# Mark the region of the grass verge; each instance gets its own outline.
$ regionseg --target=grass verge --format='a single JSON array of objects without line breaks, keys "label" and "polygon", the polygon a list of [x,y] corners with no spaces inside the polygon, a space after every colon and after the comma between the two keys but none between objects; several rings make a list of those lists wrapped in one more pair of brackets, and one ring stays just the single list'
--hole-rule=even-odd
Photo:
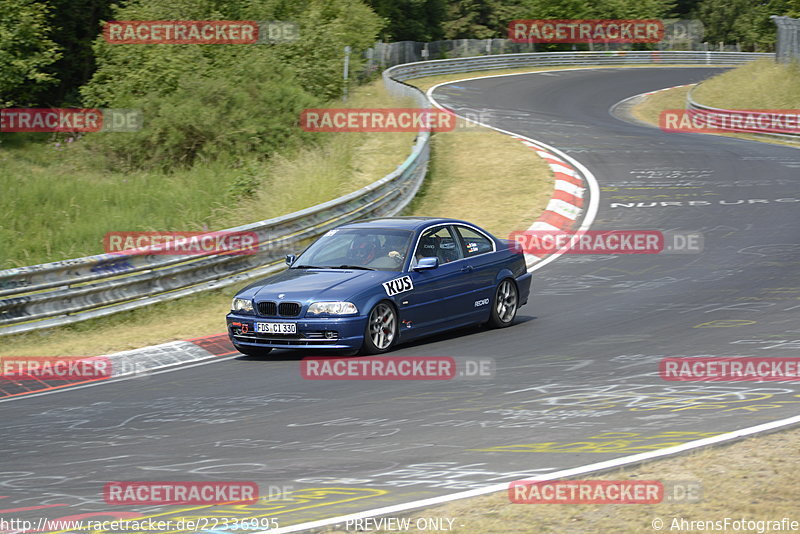
[{"label": "grass verge", "polygon": [[640,102],[633,106],[630,110],[631,115],[635,118],[641,121],[658,126],[661,112],[668,109],[684,109],[686,105],[686,98],[691,87],[677,87],[652,94],[647,96]]},{"label": "grass verge", "polygon": [[[364,133],[320,134],[318,144],[300,148],[267,161],[218,161],[198,163],[191,168],[166,172],[106,172],[79,140],[68,144],[65,138],[41,134],[4,134],[0,139],[0,189],[6,193],[0,196],[0,269],[17,267],[101,253],[104,234],[111,231],[185,231],[216,230],[277,216],[327,201],[359,188],[388,173],[404,160],[414,139],[414,132],[372,134]],[[385,107],[393,103],[379,80],[356,89],[346,105],[352,107]]]},{"label": "grass verge", "polygon": [[[700,84],[692,93],[693,100],[703,105],[725,109],[782,109],[793,110],[800,109],[800,93],[797,89],[800,84],[800,64],[781,65],[767,59],[752,62],[709,79]],[[665,110],[684,109],[691,87],[677,87],[649,95],[630,109],[631,115],[638,120],[658,126],[660,113]],[[704,135],[720,135],[749,140],[792,146],[797,146],[796,142],[748,134],[718,132]]]},{"label": "grass verge", "polygon": [[226,332],[225,316],[229,310],[234,288],[227,288],[208,292],[116,314],[103,318],[93,319],[71,325],[0,338],[0,357],[5,356],[95,356],[178,340],[200,337],[204,335]]},{"label": "grass verge", "polygon": [[481,128],[481,131],[457,131],[435,134],[433,138],[431,163],[427,180],[410,207],[409,212],[417,215],[450,217],[465,219],[485,228],[499,237],[506,238],[511,231],[527,229],[545,207],[553,192],[553,178],[549,166],[528,147],[507,135]]},{"label": "grass verge", "polygon": [[693,94],[694,100],[708,106],[726,109],[800,109],[800,63],[780,64],[770,59],[760,59],[714,77],[700,84]]},{"label": "grass verge", "polygon": [[[784,518],[800,521],[797,511],[797,497],[800,487],[795,470],[800,468],[800,457],[796,454],[800,430],[790,430],[761,437],[751,438],[726,446],[708,449],[595,476],[587,475],[582,479],[619,480],[661,480],[666,486],[669,481],[701,483],[701,501],[692,503],[674,501],[657,504],[628,504],[610,505],[588,504],[511,504],[506,492],[458,501],[418,511],[410,515],[413,526],[418,518],[454,518],[450,534],[518,533],[575,534],[606,532],[618,534],[633,534],[663,532],[722,532],[722,527],[688,528],[686,524],[681,528],[681,519],[688,521],[723,521],[727,517],[733,520],[780,520]],[[662,520],[662,529],[653,527],[655,519]],[[763,530],[748,528],[739,532],[767,532]],[[346,531],[328,530],[330,534],[340,534]],[[374,530],[381,533],[398,532],[393,530]]]},{"label": "grass verge", "polygon": [[[0,152],[0,164],[11,162],[12,172],[0,176],[0,189],[15,183],[12,196],[0,196],[0,206],[8,215],[0,223],[0,242],[6,259],[14,255],[13,265],[73,257],[101,252],[102,233],[112,230],[183,230],[220,229],[288,213],[335,198],[364,186],[391,172],[407,157],[416,134],[404,133],[353,133],[323,134],[320,143],[277,157],[264,164],[249,163],[238,169],[227,169],[222,162],[195,166],[191,172],[174,173],[167,179],[154,173],[101,177],[77,162],[77,151],[62,159],[51,147],[37,143],[19,143]],[[225,318],[236,286],[63,327],[0,338],[0,355],[58,356],[97,355],[225,331]],[[379,80],[354,90],[347,107],[385,107],[399,104],[387,94]],[[254,188],[249,198],[231,201],[227,189],[237,181]],[[52,208],[48,214],[35,209],[36,199]],[[26,240],[25,235],[45,235],[41,240]],[[35,184],[25,192],[22,183],[29,179]],[[230,183],[223,183],[218,176],[227,176]],[[32,216],[23,216],[23,206]],[[22,205],[13,207],[16,199]]]}]

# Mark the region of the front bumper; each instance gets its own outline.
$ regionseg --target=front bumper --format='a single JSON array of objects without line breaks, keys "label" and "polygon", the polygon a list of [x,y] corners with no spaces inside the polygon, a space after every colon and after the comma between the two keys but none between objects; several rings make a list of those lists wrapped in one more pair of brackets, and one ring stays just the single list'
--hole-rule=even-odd
[{"label": "front bumper", "polygon": [[[235,346],[298,349],[345,349],[356,350],[362,347],[367,318],[363,316],[315,318],[269,318],[252,315],[229,313],[226,317],[228,335]],[[296,323],[296,334],[274,334],[256,333],[255,322],[285,323]]]}]

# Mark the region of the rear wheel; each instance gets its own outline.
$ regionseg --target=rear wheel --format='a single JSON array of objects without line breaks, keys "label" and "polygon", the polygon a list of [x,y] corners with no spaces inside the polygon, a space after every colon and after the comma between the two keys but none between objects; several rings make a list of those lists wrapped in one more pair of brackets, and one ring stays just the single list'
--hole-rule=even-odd
[{"label": "rear wheel", "polygon": [[237,351],[245,355],[255,357],[268,355],[273,349],[269,347],[249,347],[234,345]]},{"label": "rear wheel", "polygon": [[496,291],[489,322],[490,325],[496,328],[503,328],[511,325],[516,315],[518,307],[518,291],[515,283],[510,279],[504,279],[499,284]]},{"label": "rear wheel", "polygon": [[377,354],[384,353],[390,350],[396,341],[398,329],[398,321],[397,314],[393,306],[384,300],[375,305],[369,314],[365,331],[364,340],[362,351],[367,354]]}]

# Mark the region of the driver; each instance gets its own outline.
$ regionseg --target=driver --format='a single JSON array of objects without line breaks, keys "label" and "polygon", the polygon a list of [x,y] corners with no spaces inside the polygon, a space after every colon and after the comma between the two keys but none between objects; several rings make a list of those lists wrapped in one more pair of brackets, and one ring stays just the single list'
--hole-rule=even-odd
[{"label": "driver", "polygon": [[380,248],[379,241],[376,236],[366,235],[357,235],[351,244],[348,253],[348,260],[357,265],[367,265],[377,257]]},{"label": "driver", "polygon": [[401,264],[405,258],[403,251],[406,247],[407,238],[403,236],[398,236],[388,235],[385,240],[382,248],[384,252],[388,250],[386,254],[389,258],[393,259],[396,263]]}]

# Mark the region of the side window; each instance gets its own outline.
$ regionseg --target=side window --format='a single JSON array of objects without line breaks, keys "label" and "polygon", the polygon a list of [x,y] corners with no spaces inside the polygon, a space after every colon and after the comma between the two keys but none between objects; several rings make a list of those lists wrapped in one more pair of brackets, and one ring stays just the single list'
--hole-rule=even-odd
[{"label": "side window", "polygon": [[424,257],[437,257],[440,264],[451,262],[463,258],[461,249],[454,235],[448,227],[436,227],[424,232],[421,237],[415,253],[415,262]]},{"label": "side window", "polygon": [[470,228],[462,226],[456,226],[457,230],[461,237],[462,238],[467,257],[471,257],[494,251],[494,244],[488,237]]}]

